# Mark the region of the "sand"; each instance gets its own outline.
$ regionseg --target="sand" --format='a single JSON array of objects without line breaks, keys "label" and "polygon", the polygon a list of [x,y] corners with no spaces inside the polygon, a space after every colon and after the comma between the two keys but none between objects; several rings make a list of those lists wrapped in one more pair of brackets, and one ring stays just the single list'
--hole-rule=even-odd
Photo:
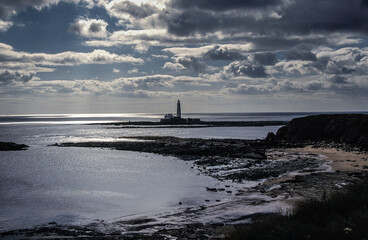
[{"label": "sand", "polygon": [[290,148],[283,151],[290,152],[295,152],[313,154],[320,154],[326,157],[325,159],[328,163],[332,171],[364,171],[368,170],[368,154],[360,152],[348,152],[340,149],[332,148],[314,148],[311,146],[307,146],[303,148]]}]

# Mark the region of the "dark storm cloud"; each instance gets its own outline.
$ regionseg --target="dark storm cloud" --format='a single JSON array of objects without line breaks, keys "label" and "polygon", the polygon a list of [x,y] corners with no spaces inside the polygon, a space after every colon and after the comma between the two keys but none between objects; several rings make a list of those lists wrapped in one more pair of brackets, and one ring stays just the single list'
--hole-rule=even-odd
[{"label": "dark storm cloud", "polygon": [[173,0],[172,5],[178,8],[184,8],[182,9],[192,8],[196,8],[209,10],[220,11],[225,11],[230,9],[249,8],[261,8],[278,4],[281,0],[225,0],[227,1],[221,0]]},{"label": "dark storm cloud", "polygon": [[[253,1],[214,1],[194,1],[175,0],[172,6],[182,10],[167,14],[163,17],[167,22],[169,32],[173,34],[180,35],[204,34],[216,31],[221,31],[227,33],[234,33],[244,31],[251,32],[256,35],[268,36],[273,35],[283,38],[285,34],[309,34],[315,32],[323,33],[330,32],[368,32],[368,4],[363,4],[362,0],[321,0],[317,2],[306,0],[297,0],[288,4],[280,4],[278,9],[271,9],[277,13],[279,17],[271,17],[271,10],[264,9],[255,9],[252,13],[258,13],[263,17],[256,19],[257,14],[244,14],[248,10],[245,6]],[[259,6],[268,3],[276,4],[276,1],[260,1]],[[196,7],[187,11],[184,5]],[[224,9],[230,10],[224,13]]]},{"label": "dark storm cloud", "polygon": [[241,54],[235,51],[231,51],[226,48],[227,47],[214,46],[214,48],[210,50],[203,55],[203,58],[209,60],[239,60],[244,59],[244,56]]},{"label": "dark storm cloud", "polygon": [[262,65],[270,66],[271,65],[275,65],[278,61],[276,55],[272,53],[256,53],[258,54],[254,54],[253,57],[254,61]]},{"label": "dark storm cloud", "polygon": [[223,24],[221,24],[221,19],[216,17],[214,13],[205,12],[197,10],[193,10],[189,11],[185,11],[177,15],[176,13],[172,15],[165,16],[164,21],[167,21],[168,27],[168,31],[173,34],[182,36],[189,35],[197,33],[205,33],[215,31],[221,28]]},{"label": "dark storm cloud", "polygon": [[341,31],[355,31],[368,32],[368,9],[366,5],[364,5],[362,0],[321,0],[317,2],[306,0],[298,0],[293,4],[289,5],[282,13],[282,19],[278,22],[281,24],[285,24],[289,31],[307,33],[319,31],[326,31],[330,32]]}]

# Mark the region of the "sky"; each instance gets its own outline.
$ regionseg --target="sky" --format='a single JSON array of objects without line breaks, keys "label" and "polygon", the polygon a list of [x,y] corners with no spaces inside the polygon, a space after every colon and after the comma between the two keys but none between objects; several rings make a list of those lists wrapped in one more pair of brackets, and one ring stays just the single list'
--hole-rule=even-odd
[{"label": "sky", "polygon": [[368,109],[368,0],[124,0],[0,0],[0,114],[63,113],[120,113],[137,112],[160,113],[175,111],[177,98],[182,101],[182,112],[253,112],[296,111],[363,111]]}]

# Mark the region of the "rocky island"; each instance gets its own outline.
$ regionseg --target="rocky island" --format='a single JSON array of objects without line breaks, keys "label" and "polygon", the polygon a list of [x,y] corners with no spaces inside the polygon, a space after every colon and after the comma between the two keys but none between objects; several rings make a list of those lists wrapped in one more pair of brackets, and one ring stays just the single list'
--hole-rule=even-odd
[{"label": "rocky island", "polygon": [[[60,226],[53,224],[29,230],[19,230],[0,234],[7,237],[15,235],[75,237],[83,235],[88,238],[97,237],[104,239],[221,239],[229,236],[233,239],[242,239],[233,234],[234,229],[248,227],[247,223],[279,214],[265,210],[235,218],[228,218],[219,223],[196,222],[196,216],[210,214],[216,211],[250,205],[266,209],[273,204],[283,204],[292,207],[301,199],[314,199],[324,201],[335,192],[352,185],[367,181],[368,177],[368,127],[368,115],[356,114],[339,114],[337,115],[320,115],[294,119],[278,130],[276,134],[270,133],[262,140],[222,139],[191,139],[172,137],[154,137],[150,136],[132,137],[127,141],[127,136],[112,142],[73,142],[57,143],[53,146],[64,147],[75,147],[106,148],[116,150],[143,152],[174,156],[182,160],[191,161],[201,174],[205,174],[225,182],[245,183],[252,183],[241,189],[230,189],[230,184],[224,188],[216,188],[208,187],[206,191],[219,192],[224,192],[234,197],[232,201],[224,203],[215,203],[209,207],[203,205],[196,208],[187,209],[179,215],[188,220],[179,226],[173,226],[167,222],[162,222],[159,218],[133,219],[118,222],[108,225],[101,223],[94,223],[84,227]],[[364,202],[355,208],[367,207]],[[360,217],[363,221],[368,219]],[[242,237],[246,233],[240,233]]]}]

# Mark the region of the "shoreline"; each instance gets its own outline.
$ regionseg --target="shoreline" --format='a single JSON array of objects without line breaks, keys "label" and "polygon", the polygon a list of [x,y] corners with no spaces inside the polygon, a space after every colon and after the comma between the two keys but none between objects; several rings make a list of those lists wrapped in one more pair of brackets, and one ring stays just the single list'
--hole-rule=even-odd
[{"label": "shoreline", "polygon": [[[118,142],[109,143],[103,142],[67,143],[55,145],[61,147],[100,147],[115,150],[146,152],[152,152],[157,154],[174,156],[185,161],[192,161],[201,174],[205,174],[223,181],[238,182],[253,182],[253,185],[246,187],[230,193],[233,197],[230,202],[216,203],[209,208],[202,206],[184,211],[176,215],[188,220],[179,227],[166,225],[160,226],[159,222],[145,223],[135,227],[142,230],[135,232],[122,232],[121,239],[166,239],[162,236],[180,237],[189,233],[194,237],[200,237],[204,231],[208,235],[214,235],[221,239],[225,237],[222,233],[231,230],[235,225],[248,223],[264,216],[275,214],[280,207],[274,207],[272,211],[268,206],[283,206],[282,209],[292,208],[298,200],[314,198],[319,199],[347,186],[368,178],[368,172],[364,167],[368,157],[367,153],[356,153],[328,147],[322,148],[315,148],[322,145],[284,144],[270,144],[263,140],[219,139],[183,139],[172,137],[131,137],[140,141]],[[223,208],[240,208],[245,206],[253,206],[260,209],[256,212],[217,224],[213,224],[202,222],[197,222],[193,216],[205,216],[213,211],[218,211]],[[361,167],[348,166],[353,163],[349,161],[359,158],[362,162]],[[208,188],[207,191],[218,192],[226,191],[226,189],[218,188]],[[153,228],[157,231],[147,233],[145,230]],[[341,164],[340,168],[332,167],[336,164]],[[230,210],[228,217],[232,215]]]},{"label": "shoreline", "polygon": [[[217,151],[223,156],[210,155],[191,156],[181,152],[182,156],[176,155],[179,159],[192,162],[201,174],[205,174],[223,181],[252,181],[257,184],[229,193],[233,196],[228,202],[215,202],[208,206],[200,206],[167,215],[157,216],[136,216],[112,222],[95,222],[83,226],[61,225],[52,222],[48,224],[29,229],[21,229],[0,233],[0,236],[5,237],[9,236],[22,238],[22,236],[63,238],[68,237],[76,238],[83,236],[90,238],[99,237],[105,239],[164,239],[169,236],[184,239],[193,239],[208,236],[213,239],[224,239],[228,232],[232,231],[236,225],[247,223],[275,214],[279,208],[274,208],[274,213],[269,206],[283,206],[287,209],[294,206],[299,199],[321,198],[325,192],[329,194],[346,186],[368,178],[368,171],[364,169],[365,164],[360,163],[368,163],[368,157],[367,153],[350,152],[333,148],[315,148],[311,145],[301,147],[267,146],[263,141],[255,140],[217,139],[181,139],[170,137],[140,137],[139,140],[147,139],[151,145],[153,141],[159,141],[159,145],[165,145],[162,140],[170,142],[171,146],[185,144],[180,141],[189,141],[196,146],[187,145],[187,150],[196,152],[196,147],[202,147],[202,153],[208,153],[212,151],[203,151],[203,146],[214,147],[220,149],[235,145],[226,152]],[[198,222],[196,216],[206,216],[211,219],[211,214],[228,209],[237,209],[249,205],[261,210],[231,219],[231,210],[228,214],[230,218],[223,222]],[[79,143],[79,147],[101,147],[115,149],[112,145],[101,142],[102,146],[95,143]],[[179,225],[173,225],[166,221],[172,217],[182,219],[183,223]],[[248,145],[249,151],[241,152],[237,151],[236,146],[243,148]],[[349,165],[356,163],[347,160],[360,160],[358,168]],[[223,191],[223,189],[209,188],[208,191]],[[275,166],[285,171],[274,172]],[[76,147],[70,143],[62,147]],[[128,146],[145,143],[140,141]],[[262,150],[266,151],[264,155],[260,154]],[[135,151],[139,151],[142,149],[129,149]],[[246,171],[252,167],[253,171]],[[333,166],[337,163],[339,168]],[[259,152],[254,154],[254,149]],[[332,167],[326,169],[326,165]],[[117,149],[123,151],[128,149]],[[166,145],[166,149],[171,147]],[[230,157],[229,152],[233,153]],[[248,165],[247,169],[243,168]]]},{"label": "shoreline", "polygon": [[[227,202],[215,202],[208,206],[199,206],[166,215],[156,216],[135,216],[111,222],[98,221],[83,226],[61,225],[52,222],[48,224],[29,229],[22,229],[0,233],[2,237],[10,236],[49,237],[60,238],[69,237],[76,238],[83,236],[90,238],[99,237],[105,239],[165,239],[169,236],[174,238],[187,239],[194,239],[207,236],[211,239],[224,239],[237,225],[251,222],[277,213],[277,207],[270,211],[270,206],[282,206],[286,209],[294,206],[298,200],[303,199],[316,198],[320,199],[325,193],[329,194],[344,187],[368,178],[368,171],[364,169],[365,164],[360,163],[368,163],[368,157],[367,153],[350,152],[333,148],[316,148],[312,145],[302,147],[292,148],[281,147],[268,149],[264,157],[260,155],[253,155],[254,171],[261,169],[262,175],[255,175],[250,172],[244,172],[240,175],[251,181],[258,183],[231,193],[234,197]],[[239,164],[239,155],[234,158],[229,156],[217,158],[216,156],[198,157],[191,158],[187,156],[177,158],[188,161],[192,161],[201,174],[205,174],[219,179],[223,181],[229,181],[238,182],[238,175],[232,175],[232,179],[221,174],[227,171],[232,172],[244,168],[244,165]],[[212,213],[228,209],[238,209],[247,205],[263,210],[254,212],[235,218],[230,218],[223,222],[198,222],[196,216],[206,216],[210,219]],[[275,164],[287,164],[291,164],[288,168],[284,166],[285,171],[273,176],[274,172],[269,172],[270,168],[274,168]],[[172,217],[182,219],[182,225],[171,224],[166,221]],[[359,167],[352,167],[353,162],[348,160],[360,160]],[[245,140],[246,144],[257,145],[257,141]],[[207,191],[223,191],[223,189],[214,188]],[[244,159],[250,160],[251,155],[244,155]],[[237,145],[236,140],[232,139],[232,144]],[[209,140],[200,140],[201,144]],[[219,160],[228,158],[228,162]],[[224,144],[230,144],[226,139]],[[337,163],[339,167],[332,167]],[[304,161],[308,163],[302,165]],[[331,167],[326,169],[326,165]]]}]

